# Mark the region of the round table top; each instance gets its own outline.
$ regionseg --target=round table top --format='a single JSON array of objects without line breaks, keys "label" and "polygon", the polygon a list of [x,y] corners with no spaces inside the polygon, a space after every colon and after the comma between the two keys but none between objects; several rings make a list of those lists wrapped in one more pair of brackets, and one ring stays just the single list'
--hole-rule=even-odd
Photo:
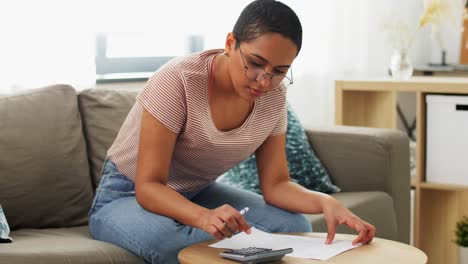
[{"label": "round table top", "polygon": [[[297,258],[285,256],[282,260],[275,263],[295,263],[299,264],[314,263],[332,263],[337,264],[344,263],[351,264],[355,263],[357,264],[376,263],[380,264],[389,263],[397,263],[401,264],[408,263],[414,264],[427,262],[427,255],[417,248],[403,243],[379,238],[374,238],[372,242],[366,245],[344,252],[324,261],[318,260]],[[179,261],[183,264],[200,264],[221,263],[232,264],[237,262],[220,257],[218,253],[225,249],[209,247],[207,246],[218,241],[212,240],[192,245],[179,252],[178,257]],[[326,238],[327,233],[295,233],[295,235],[307,236],[321,238]],[[335,234],[335,240],[354,240],[357,235]]]}]

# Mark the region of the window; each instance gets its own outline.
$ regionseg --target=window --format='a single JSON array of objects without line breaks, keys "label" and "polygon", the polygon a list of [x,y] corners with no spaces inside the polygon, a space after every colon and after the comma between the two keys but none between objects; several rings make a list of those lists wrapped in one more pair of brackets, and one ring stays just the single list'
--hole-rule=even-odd
[{"label": "window", "polygon": [[96,65],[96,81],[99,83],[104,82],[145,80],[158,68],[174,57],[183,55],[203,50],[204,46],[204,36],[196,35],[171,34],[169,42],[166,34],[161,38],[163,34],[135,33],[98,33],[96,36],[96,55],[95,59]]}]

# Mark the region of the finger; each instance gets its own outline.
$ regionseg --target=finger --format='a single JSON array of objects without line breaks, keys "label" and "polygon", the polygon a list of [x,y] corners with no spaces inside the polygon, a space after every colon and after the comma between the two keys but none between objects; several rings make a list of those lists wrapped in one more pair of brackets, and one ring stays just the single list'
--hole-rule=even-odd
[{"label": "finger", "polygon": [[361,229],[363,230],[360,230],[358,236],[352,241],[352,245],[355,245],[359,243],[364,244],[365,244],[366,239],[365,239],[367,235],[367,231],[365,229]]},{"label": "finger", "polygon": [[349,220],[351,221],[351,225],[350,226],[352,227],[359,232],[359,233],[358,237],[354,240],[353,240],[352,244],[354,245],[358,243],[363,243],[367,235],[367,231],[363,224],[358,220]]},{"label": "finger", "polygon": [[238,224],[235,218],[235,216],[228,212],[227,212],[223,214],[222,219],[229,231],[233,234],[237,233],[238,229],[239,229]]},{"label": "finger", "polygon": [[234,216],[240,213],[231,206],[227,204],[226,204],[222,206],[220,207],[220,216],[219,216],[223,222],[224,222],[231,234],[236,234],[239,228],[236,220]]},{"label": "finger", "polygon": [[219,232],[224,236],[222,237],[230,237],[232,236],[232,232],[230,231],[229,230],[226,224],[222,221],[223,220],[218,218],[218,221],[216,221],[215,226]]},{"label": "finger", "polygon": [[251,233],[250,225],[248,223],[243,215],[241,214],[236,210],[235,209],[234,216],[239,228],[239,231],[244,231],[249,234]]},{"label": "finger", "polygon": [[220,240],[224,238],[224,235],[219,231],[218,230],[214,225],[211,225],[209,229],[211,235],[217,239]]},{"label": "finger", "polygon": [[250,224],[247,223],[247,221],[246,221],[246,225],[244,225],[242,226],[243,230],[244,231],[248,234],[251,234],[252,233],[251,229]]},{"label": "finger", "polygon": [[361,222],[356,222],[356,229],[359,233],[358,237],[353,241],[353,245],[357,245],[355,244],[360,243],[364,244],[365,243],[368,231]]},{"label": "finger", "polygon": [[225,221],[224,224],[225,226],[229,232],[231,236],[235,233],[229,226]]},{"label": "finger", "polygon": [[336,225],[335,221],[327,221],[327,230],[328,230],[326,242],[324,243],[328,244],[331,244],[335,236],[336,230]]},{"label": "finger", "polygon": [[374,226],[371,231],[371,236],[369,241],[368,242],[368,243],[372,242],[373,238],[374,239],[376,233],[376,229]]},{"label": "finger", "polygon": [[240,218],[236,218],[236,221],[238,225],[239,231],[240,232],[244,231],[245,232],[248,234],[252,233],[251,232],[251,228],[250,225],[242,215],[241,214]]},{"label": "finger", "polygon": [[367,232],[366,241],[371,241],[375,234],[375,227],[371,224],[361,219],[358,219],[361,224],[366,230]]},{"label": "finger", "polygon": [[368,229],[367,235],[365,239],[365,244],[369,244],[372,241],[375,234],[375,230],[373,229]]},{"label": "finger", "polygon": [[375,235],[376,230],[375,227],[367,222],[363,221],[363,223],[365,227],[368,231],[367,234],[368,234],[366,238],[366,244],[371,242],[373,239]]}]

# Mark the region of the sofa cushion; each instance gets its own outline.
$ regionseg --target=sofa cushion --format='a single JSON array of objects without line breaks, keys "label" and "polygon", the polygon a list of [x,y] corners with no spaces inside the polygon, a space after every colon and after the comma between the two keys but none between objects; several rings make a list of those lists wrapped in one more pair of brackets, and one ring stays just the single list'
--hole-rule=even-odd
[{"label": "sofa cushion", "polygon": [[81,225],[87,223],[87,214],[93,198],[93,192],[80,116],[78,109],[76,92],[72,87],[65,85],[55,85],[23,92],[18,94],[0,97],[0,201],[11,229],[23,228],[62,227]]},{"label": "sofa cushion", "polygon": [[94,263],[145,263],[139,257],[128,251],[117,246],[107,243],[95,240],[90,237],[88,230],[88,226],[81,226],[80,227],[49,229],[20,229],[11,233],[14,242],[10,244],[2,244],[0,247],[0,263],[19,264],[35,264],[39,263],[50,264],[75,263],[77,264]]},{"label": "sofa cushion", "polygon": [[[394,209],[393,199],[386,192],[372,191],[366,192],[344,192],[332,194],[332,196],[342,203],[345,207],[349,209],[355,214],[362,219],[377,227],[385,227],[376,229],[376,237],[393,240],[397,240],[398,236],[396,220],[396,213]],[[317,215],[306,215],[312,224],[313,232],[327,232],[327,225],[323,214]],[[340,225],[335,232],[340,233],[357,234],[357,232],[344,225]]]},{"label": "sofa cushion", "polygon": [[112,90],[87,89],[78,94],[80,110],[82,115],[84,130],[86,137],[88,152],[89,163],[91,168],[91,173],[95,189],[98,185],[101,177],[101,170],[108,150],[119,132],[120,128],[133,105],[134,105],[138,91]]}]

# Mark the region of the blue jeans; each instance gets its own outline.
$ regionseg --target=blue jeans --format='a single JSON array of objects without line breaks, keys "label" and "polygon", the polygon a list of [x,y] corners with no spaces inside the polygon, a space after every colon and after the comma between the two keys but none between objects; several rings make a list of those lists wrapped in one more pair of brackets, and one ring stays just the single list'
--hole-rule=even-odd
[{"label": "blue jeans", "polygon": [[[94,198],[89,214],[89,225],[90,233],[94,239],[100,240],[117,245],[134,253],[148,263],[178,263],[177,256],[180,250],[192,244],[214,239],[211,235],[200,229],[182,224],[173,219],[147,211],[138,204],[135,197],[134,183],[118,170],[116,166],[111,160],[107,159],[104,164],[101,181]],[[221,183],[215,182],[198,192],[180,193],[193,202],[204,207],[212,209],[224,204],[228,204],[239,210],[247,206],[251,210],[244,216],[251,226],[267,232],[311,232],[312,228],[308,220],[301,214],[292,213],[267,204],[260,195]]]}]

